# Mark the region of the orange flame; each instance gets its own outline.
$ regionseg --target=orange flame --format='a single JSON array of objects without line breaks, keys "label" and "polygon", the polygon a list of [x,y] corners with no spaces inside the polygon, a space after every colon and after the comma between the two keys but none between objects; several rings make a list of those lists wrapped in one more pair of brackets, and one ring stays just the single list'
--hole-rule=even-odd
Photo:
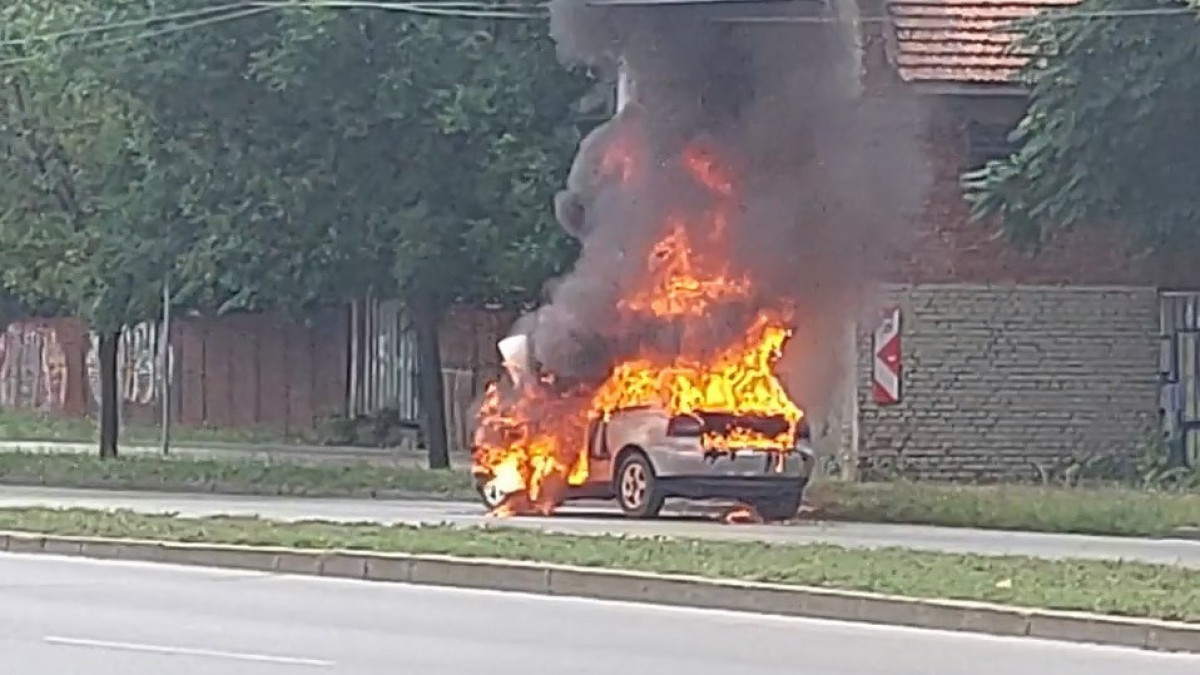
[{"label": "orange flame", "polygon": [[648,262],[649,269],[655,280],[651,286],[630,298],[619,303],[619,307],[638,313],[649,313],[657,317],[704,316],[713,305],[723,300],[744,297],[750,293],[750,282],[743,278],[729,278],[723,274],[699,275],[695,270],[713,267],[691,250],[683,222],[672,219],[666,236],[653,247]]},{"label": "orange flame", "polygon": [[[716,309],[753,301],[753,283],[747,274],[734,272],[725,255],[727,226],[735,212],[736,185],[731,172],[707,149],[688,147],[680,157],[679,167],[709,196],[712,205],[697,215],[670,215],[663,224],[665,234],[649,251],[642,285],[616,304],[621,314],[632,319],[649,317],[681,324],[679,349],[670,354],[644,353],[616,365],[604,382],[594,390],[554,393],[550,380],[515,385],[521,388],[503,393],[498,382],[489,387],[476,421],[474,471],[513,496],[493,513],[549,513],[564,499],[570,487],[584,485],[590,474],[586,446],[589,423],[625,408],[650,405],[674,415],[701,413],[752,414],[783,418],[787,428],[773,435],[750,429],[734,428],[720,433],[706,432],[700,440],[707,451],[790,448],[803,414],[787,394],[774,370],[790,334],[791,316],[784,304],[757,312],[734,341],[714,351],[704,321]],[[600,171],[626,181],[637,175],[636,154],[628,144],[629,136],[619,136],[604,151]]]}]

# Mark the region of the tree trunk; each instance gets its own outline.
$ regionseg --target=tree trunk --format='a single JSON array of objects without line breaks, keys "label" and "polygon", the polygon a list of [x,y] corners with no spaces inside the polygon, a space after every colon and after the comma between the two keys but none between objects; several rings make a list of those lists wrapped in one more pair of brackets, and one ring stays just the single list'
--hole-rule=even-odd
[{"label": "tree trunk", "polygon": [[417,340],[418,389],[424,439],[428,453],[430,469],[446,469],[450,467],[450,460],[444,406],[444,392],[439,343],[439,325],[440,313],[429,303],[419,301],[411,303]]},{"label": "tree trunk", "polygon": [[118,453],[119,418],[118,373],[117,363],[120,330],[113,332],[101,332],[98,349],[99,384],[100,388],[100,458],[116,458]]}]

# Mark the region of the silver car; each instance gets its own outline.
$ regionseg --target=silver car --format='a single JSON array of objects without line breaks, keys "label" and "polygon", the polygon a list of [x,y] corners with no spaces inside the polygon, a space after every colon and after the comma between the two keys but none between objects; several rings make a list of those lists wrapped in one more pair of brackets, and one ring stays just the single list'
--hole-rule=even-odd
[{"label": "silver car", "polygon": [[[807,426],[803,421],[794,447],[768,451],[759,450],[707,451],[701,441],[703,435],[732,427],[755,428],[772,436],[787,428],[785,419],[774,417],[739,417],[718,413],[673,416],[654,408],[634,408],[617,411],[606,420],[593,420],[587,446],[589,470],[587,481],[569,490],[567,499],[615,499],[627,517],[652,518],[659,514],[667,498],[737,500],[752,505],[765,520],[782,520],[796,515],[816,463]],[[476,484],[486,506],[493,509],[507,497],[481,476]]]}]

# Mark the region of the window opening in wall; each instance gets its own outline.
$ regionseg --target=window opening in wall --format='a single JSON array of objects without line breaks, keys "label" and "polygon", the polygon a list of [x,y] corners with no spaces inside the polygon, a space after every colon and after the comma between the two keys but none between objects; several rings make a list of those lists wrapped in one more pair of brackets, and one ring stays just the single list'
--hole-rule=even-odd
[{"label": "window opening in wall", "polygon": [[1006,158],[1015,151],[1016,147],[1008,138],[1013,128],[1006,124],[983,122],[976,120],[968,120],[964,126],[964,133],[966,145],[967,170],[974,170],[984,167],[990,160]]}]

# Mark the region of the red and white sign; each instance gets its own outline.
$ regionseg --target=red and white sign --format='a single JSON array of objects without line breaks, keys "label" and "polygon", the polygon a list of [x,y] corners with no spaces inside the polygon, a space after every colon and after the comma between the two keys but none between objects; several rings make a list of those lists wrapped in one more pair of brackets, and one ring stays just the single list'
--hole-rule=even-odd
[{"label": "red and white sign", "polygon": [[899,307],[892,307],[874,331],[873,342],[872,389],[874,401],[880,405],[894,405],[901,401],[901,313]]}]

